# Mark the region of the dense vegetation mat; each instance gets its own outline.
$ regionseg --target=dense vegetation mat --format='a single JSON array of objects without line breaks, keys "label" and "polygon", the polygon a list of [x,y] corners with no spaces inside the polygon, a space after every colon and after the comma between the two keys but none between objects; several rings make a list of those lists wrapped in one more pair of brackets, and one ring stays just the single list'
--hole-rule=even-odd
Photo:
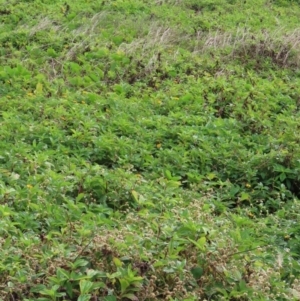
[{"label": "dense vegetation mat", "polygon": [[299,224],[300,202],[300,120],[299,17],[300,9],[297,1],[181,0],[142,1],[138,0],[75,1],[71,2],[48,0],[30,1],[0,0],[0,296],[0,300],[80,300],[178,300],[300,300],[300,228]]}]

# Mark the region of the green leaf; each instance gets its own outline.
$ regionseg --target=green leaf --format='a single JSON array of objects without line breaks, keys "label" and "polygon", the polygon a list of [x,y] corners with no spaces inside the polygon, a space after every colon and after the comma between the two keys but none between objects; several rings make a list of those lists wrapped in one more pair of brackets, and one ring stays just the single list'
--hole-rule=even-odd
[{"label": "green leaf", "polygon": [[248,200],[250,199],[250,195],[248,193],[244,192],[242,192],[241,195],[240,199],[241,201]]},{"label": "green leaf", "polygon": [[165,177],[169,180],[172,180],[173,179],[172,176],[171,172],[168,170],[164,170]]},{"label": "green leaf", "polygon": [[89,277],[86,275],[81,273],[77,273],[73,271],[72,271],[69,278],[74,281],[76,281],[84,279],[88,279]]},{"label": "green leaf", "polygon": [[41,95],[43,92],[43,84],[39,83],[37,83],[35,91],[36,96],[37,95]]},{"label": "green leaf", "polygon": [[78,196],[76,198],[76,203],[80,201],[85,195],[84,193],[82,193],[78,194]]},{"label": "green leaf", "polygon": [[169,180],[168,184],[166,185],[169,187],[179,187],[181,184],[181,182],[177,181]]},{"label": "green leaf", "polygon": [[205,248],[206,241],[206,237],[202,236],[204,237],[202,237],[196,241],[193,240],[188,238],[189,240],[190,241],[199,249],[203,251],[207,248]]},{"label": "green leaf", "polygon": [[123,278],[119,279],[118,279],[120,283],[121,287],[121,292],[122,294],[126,292],[126,289],[130,286],[130,282],[125,279],[121,279]]},{"label": "green leaf", "polygon": [[93,287],[93,283],[91,281],[85,280],[80,280],[79,287],[80,285],[80,293],[82,294],[86,294],[90,293]]},{"label": "green leaf", "polygon": [[113,261],[116,267],[122,267],[123,265],[122,261],[119,259],[115,257],[114,256]]},{"label": "green leaf", "polygon": [[164,266],[164,263],[161,261],[157,261],[152,265],[157,268],[160,267]]},{"label": "green leaf", "polygon": [[168,274],[173,273],[174,273],[175,270],[173,268],[169,267],[165,267],[164,269],[163,267],[163,271],[166,273],[170,273]]},{"label": "green leaf", "polygon": [[286,174],[285,173],[281,173],[279,177],[281,182],[283,182],[286,178]]},{"label": "green leaf", "polygon": [[72,268],[75,269],[79,267],[81,267],[86,266],[89,262],[83,259],[78,259],[72,264]]},{"label": "green leaf", "polygon": [[65,287],[67,294],[70,298],[73,298],[74,293],[73,290],[73,285],[72,285],[73,283],[69,281],[67,281],[65,285]]},{"label": "green leaf", "polygon": [[106,275],[109,279],[113,279],[118,278],[121,274],[121,272],[119,271],[116,272],[111,274],[107,273]]},{"label": "green leaf", "polygon": [[138,301],[139,300],[135,295],[131,293],[127,293],[127,294],[122,295],[122,298],[126,298],[131,300],[134,301]]},{"label": "green leaf", "polygon": [[93,289],[106,288],[106,284],[103,282],[94,282],[93,285],[92,289],[93,287]]},{"label": "green leaf", "polygon": [[108,295],[110,296],[106,296],[104,299],[104,301],[117,301],[117,298],[113,295]]},{"label": "green leaf", "polygon": [[79,301],[89,301],[91,299],[91,295],[89,294],[87,295],[80,295],[78,299],[76,300]]},{"label": "green leaf", "polygon": [[48,48],[47,50],[47,54],[51,57],[54,58],[58,56],[57,52],[52,48]]},{"label": "green leaf", "polygon": [[193,267],[195,268],[191,268],[191,272],[193,276],[196,280],[200,279],[203,274],[203,269],[200,267]]},{"label": "green leaf", "polygon": [[100,275],[99,271],[91,269],[88,269],[86,272],[89,279],[90,279],[98,275]]},{"label": "green leaf", "polygon": [[207,178],[210,180],[212,180],[217,177],[216,176],[214,173],[209,173],[208,175],[207,173]]},{"label": "green leaf", "polygon": [[59,268],[58,268],[56,272],[57,277],[61,280],[65,280],[69,279],[69,273],[63,269]]},{"label": "green leaf", "polygon": [[244,280],[240,280],[239,284],[237,285],[239,285],[239,289],[241,292],[249,290],[248,289],[246,282]]},{"label": "green leaf", "polygon": [[46,289],[46,286],[42,284],[39,284],[35,286],[30,289],[30,292],[37,293],[38,293]]},{"label": "green leaf", "polygon": [[132,198],[133,196],[134,201],[138,203],[139,201],[139,197],[138,193],[134,190],[131,190]]}]

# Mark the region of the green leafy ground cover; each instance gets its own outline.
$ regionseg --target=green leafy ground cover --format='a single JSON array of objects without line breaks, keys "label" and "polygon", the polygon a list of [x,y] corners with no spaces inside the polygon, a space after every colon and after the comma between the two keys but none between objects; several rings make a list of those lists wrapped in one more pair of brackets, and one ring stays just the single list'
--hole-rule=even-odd
[{"label": "green leafy ground cover", "polygon": [[143,1],[139,0],[73,1],[0,1],[0,251],[0,300],[7,300],[224,300],[300,300],[300,228],[299,224],[300,168],[300,125],[299,18],[300,9],[297,1],[181,0]]}]

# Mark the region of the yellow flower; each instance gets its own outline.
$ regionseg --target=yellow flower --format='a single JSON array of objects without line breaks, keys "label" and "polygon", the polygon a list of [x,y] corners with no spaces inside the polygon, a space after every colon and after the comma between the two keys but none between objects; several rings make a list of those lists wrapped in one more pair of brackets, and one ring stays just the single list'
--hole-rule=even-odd
[{"label": "yellow flower", "polygon": [[27,188],[30,189],[34,188],[33,187],[32,185],[28,184],[27,183]]},{"label": "yellow flower", "polygon": [[248,188],[251,188],[251,184],[247,183],[244,185]]}]

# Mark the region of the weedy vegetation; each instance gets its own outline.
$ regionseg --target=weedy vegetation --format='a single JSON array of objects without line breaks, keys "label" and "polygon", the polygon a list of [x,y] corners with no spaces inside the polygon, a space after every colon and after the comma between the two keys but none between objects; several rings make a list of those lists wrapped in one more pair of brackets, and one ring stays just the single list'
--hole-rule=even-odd
[{"label": "weedy vegetation", "polygon": [[39,0],[34,1],[0,0],[0,293],[0,301],[126,300],[139,301],[170,300],[174,301],[219,300],[241,301],[260,300],[300,300],[300,71],[299,66],[300,52],[299,1],[272,0],[131,0],[77,1]]}]

